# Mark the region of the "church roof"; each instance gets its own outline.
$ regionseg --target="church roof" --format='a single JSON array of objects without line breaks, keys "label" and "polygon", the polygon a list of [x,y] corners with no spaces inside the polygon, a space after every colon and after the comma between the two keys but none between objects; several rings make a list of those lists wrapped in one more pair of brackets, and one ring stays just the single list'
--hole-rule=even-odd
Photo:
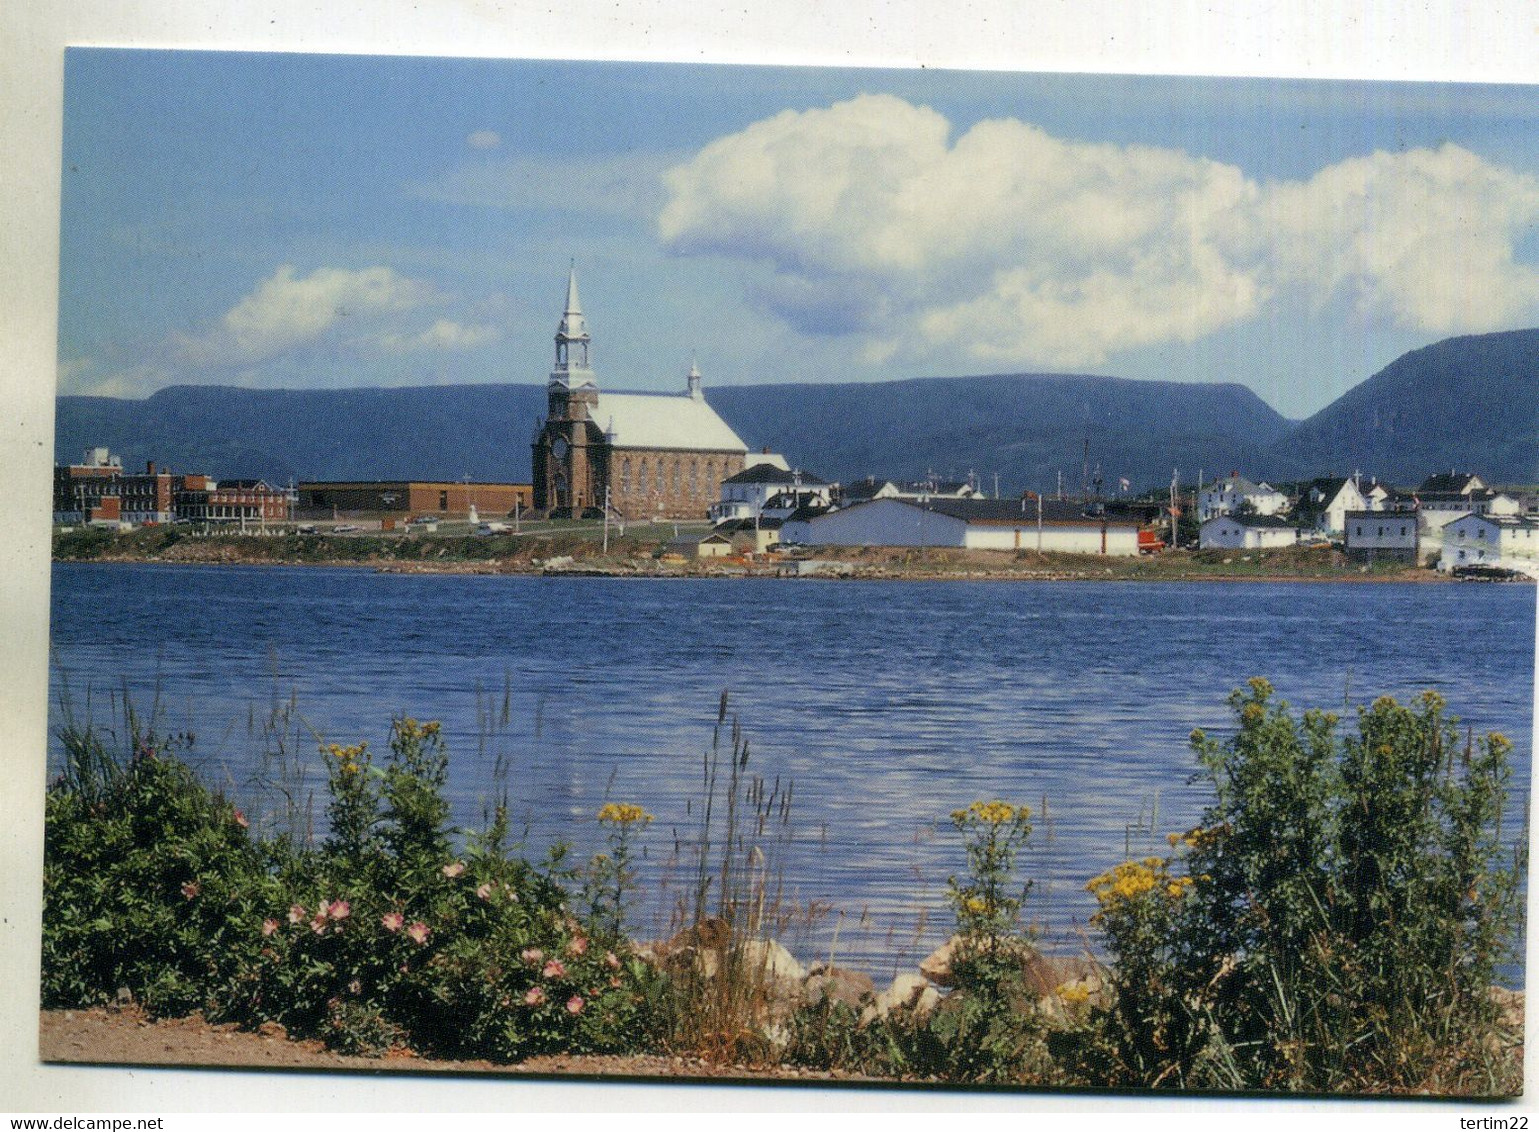
[{"label": "church roof", "polygon": [[704,399],[681,394],[617,393],[600,391],[596,405],[590,412],[590,418],[609,438],[613,447],[681,450],[746,452],[747,445]]}]

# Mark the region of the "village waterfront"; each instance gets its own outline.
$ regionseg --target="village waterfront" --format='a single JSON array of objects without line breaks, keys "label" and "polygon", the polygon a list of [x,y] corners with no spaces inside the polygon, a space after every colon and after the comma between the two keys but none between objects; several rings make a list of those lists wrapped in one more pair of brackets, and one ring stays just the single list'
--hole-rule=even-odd
[{"label": "village waterfront", "polygon": [[[977,798],[1004,797],[1033,807],[1036,829],[1020,867],[1034,882],[1023,917],[1043,929],[1043,949],[1074,953],[1090,946],[1088,880],[1128,857],[1166,849],[1165,835],[1193,827],[1209,797],[1191,778],[1190,731],[1233,729],[1226,695],[1259,674],[1298,708],[1354,709],[1385,693],[1406,700],[1433,688],[1476,734],[1498,730],[1514,741],[1511,799],[1526,803],[1530,776],[1535,594],[1532,586],[1235,582],[974,584],[901,581],[741,588],[693,578],[656,583],[600,578],[389,574],[337,568],[55,563],[53,577],[54,733],[62,691],[105,723],[125,692],[142,713],[158,702],[160,729],[195,736],[183,756],[261,822],[280,812],[282,790],[314,796],[314,821],[323,822],[325,779],[317,742],[385,744],[392,715],[441,720],[450,753],[449,790],[454,824],[474,827],[503,788],[532,855],[565,838],[582,858],[604,844],[594,816],[604,801],[638,801],[658,818],[640,840],[639,894],[630,928],[635,938],[666,938],[687,882],[669,862],[694,829],[702,763],[724,689],[748,739],[752,772],[795,789],[774,865],[790,916],[783,940],[804,963],[824,958],[885,978],[913,966],[952,930],[945,884],[963,863],[947,814]],[[281,732],[287,765],[275,762],[274,711],[290,705]]]}]

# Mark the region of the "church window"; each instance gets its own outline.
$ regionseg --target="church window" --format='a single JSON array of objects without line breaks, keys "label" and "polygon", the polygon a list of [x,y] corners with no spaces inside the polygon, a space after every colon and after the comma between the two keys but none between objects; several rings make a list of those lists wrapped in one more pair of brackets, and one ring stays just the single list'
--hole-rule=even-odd
[{"label": "church window", "polygon": [[664,490],[664,469],[663,462],[660,458],[655,465],[655,477],[654,488],[657,493],[661,494]]},{"label": "church window", "polygon": [[631,486],[631,462],[629,456],[622,460],[620,472],[620,489],[622,493],[629,493]]},{"label": "church window", "polygon": [[638,490],[644,493],[648,489],[649,475],[649,465],[646,458],[642,457],[639,462],[638,479]]},{"label": "church window", "polygon": [[671,476],[671,489],[677,495],[681,485],[681,463],[679,459],[675,458],[672,463]]},{"label": "church window", "polygon": [[699,494],[699,465],[697,460],[692,458],[689,465],[689,487],[691,494]]}]

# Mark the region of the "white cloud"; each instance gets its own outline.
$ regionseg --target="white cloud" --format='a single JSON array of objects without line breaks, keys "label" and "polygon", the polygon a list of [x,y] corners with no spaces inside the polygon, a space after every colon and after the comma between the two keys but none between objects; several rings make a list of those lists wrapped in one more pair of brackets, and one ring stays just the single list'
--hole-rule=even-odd
[{"label": "white cloud", "polygon": [[297,276],[292,266],[283,265],[231,308],[215,327],[199,335],[173,334],[173,340],[179,357],[187,363],[228,365],[255,363],[321,339],[346,319],[369,318],[414,308],[435,298],[432,288],[380,265],[359,270],[320,268],[305,276]]},{"label": "white cloud", "polygon": [[1494,328],[1539,311],[1539,273],[1513,259],[1516,240],[1539,219],[1539,184],[1453,146],[1342,162],[1307,181],[1260,185],[1237,168],[1170,149],[1063,140],[1016,119],[982,121],[954,140],[945,117],[891,96],[865,95],[824,109],[781,113],[714,142],[664,175],[668,196],[657,223],[664,245],[676,254],[711,254],[766,264],[771,276],[750,286],[751,299],[806,334],[860,334],[868,359],[946,354],[992,363],[1096,365],[1120,350],[1199,338],[1255,316],[1282,292],[1298,292],[1322,304],[1346,296],[1367,316],[1435,333]]},{"label": "white cloud", "polygon": [[392,333],[381,336],[376,342],[379,347],[389,352],[402,353],[423,350],[462,350],[475,348],[495,341],[502,335],[498,328],[487,325],[467,326],[446,318],[439,318],[431,326],[417,334]]},{"label": "white cloud", "polygon": [[466,165],[433,180],[405,185],[407,197],[457,205],[612,216],[644,217],[650,222],[663,202],[660,176],[669,159],[654,154],[637,154],[615,156],[560,158],[524,155]]},{"label": "white cloud", "polygon": [[496,131],[482,129],[471,133],[466,140],[468,145],[476,149],[486,150],[498,148],[501,143],[501,137]]}]

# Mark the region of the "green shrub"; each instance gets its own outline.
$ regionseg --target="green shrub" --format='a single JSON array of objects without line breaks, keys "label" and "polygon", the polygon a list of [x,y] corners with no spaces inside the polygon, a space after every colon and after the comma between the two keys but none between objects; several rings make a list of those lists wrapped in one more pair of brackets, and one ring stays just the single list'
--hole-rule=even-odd
[{"label": "green shrub", "polygon": [[1360,712],[1355,734],[1340,734],[1336,715],[1312,710],[1296,718],[1265,680],[1255,679],[1229,699],[1239,727],[1225,742],[1195,731],[1192,746],[1216,796],[1200,827],[1173,841],[1181,856],[1128,865],[1091,883],[1102,907],[1096,921],[1114,958],[1118,1006],[1104,1019],[1120,1070],[1139,1083],[1316,1091],[1500,1091],[1490,1053],[1495,1010],[1488,990],[1518,926],[1521,860],[1506,861],[1501,829],[1510,743],[1497,733],[1461,741],[1440,697],[1428,691],[1411,707],[1384,696]]},{"label": "green shrub", "polygon": [[[243,963],[255,954],[260,940],[255,913],[268,867],[261,850],[248,836],[245,818],[233,805],[201,784],[185,764],[168,755],[165,745],[146,737],[127,764],[115,763],[93,733],[71,753],[71,766],[46,796],[42,1002],[45,1007],[99,1004],[115,1000],[123,988],[151,1013],[175,1015],[198,1009],[216,1011]],[[78,756],[96,759],[87,770]]]}]

